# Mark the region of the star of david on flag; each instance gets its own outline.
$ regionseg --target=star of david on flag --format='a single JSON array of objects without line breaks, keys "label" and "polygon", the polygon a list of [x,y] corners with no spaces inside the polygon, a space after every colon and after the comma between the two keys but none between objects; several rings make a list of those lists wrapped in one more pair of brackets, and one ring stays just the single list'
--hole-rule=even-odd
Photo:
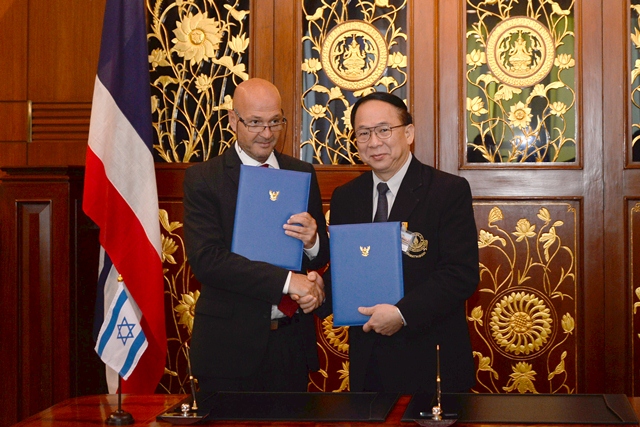
[{"label": "star of david on flag", "polygon": [[145,335],[140,325],[141,314],[139,309],[128,293],[123,281],[119,277],[117,290],[106,316],[99,333],[95,349],[98,354],[105,364],[120,374],[123,379],[127,379],[148,345]]}]

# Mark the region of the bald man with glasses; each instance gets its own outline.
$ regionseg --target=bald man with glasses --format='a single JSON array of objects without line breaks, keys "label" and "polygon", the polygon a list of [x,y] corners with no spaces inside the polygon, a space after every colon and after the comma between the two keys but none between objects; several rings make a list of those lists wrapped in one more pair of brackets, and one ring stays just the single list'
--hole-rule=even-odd
[{"label": "bald man with glasses", "polygon": [[384,304],[359,308],[360,313],[371,316],[363,327],[350,327],[350,391],[375,391],[413,393],[421,391],[434,392],[436,375],[436,344],[440,345],[442,388],[446,391],[466,391],[475,384],[474,364],[465,313],[465,302],[475,291],[479,280],[477,235],[472,205],[472,196],[468,182],[463,178],[437,170],[418,161],[410,151],[415,135],[411,116],[402,99],[388,93],[376,92],[361,98],[352,108],[351,121],[360,158],[373,169],[333,191],[330,212],[331,225],[387,221],[405,222],[407,231],[414,234],[414,243],[403,253],[404,297],[394,305]]},{"label": "bald man with glasses", "polygon": [[[304,242],[303,271],[320,268],[328,262],[328,240],[318,184],[314,168],[310,164],[277,152],[276,145],[285,132],[287,124],[281,106],[281,99],[278,89],[268,81],[255,78],[241,83],[235,90],[232,110],[229,114],[230,125],[236,136],[236,143],[219,156],[186,169],[184,184],[184,233],[188,260],[197,279],[202,285],[201,295],[196,306],[191,345],[192,369],[202,391],[306,391],[309,371],[319,370],[313,313],[325,300],[322,281],[316,273],[293,272],[264,262],[252,261],[231,251],[240,168],[241,164],[307,172],[312,174],[308,211],[293,215],[283,227],[283,232]],[[294,314],[288,317],[280,303],[288,297],[294,301]],[[270,242],[255,242],[266,246]]]}]

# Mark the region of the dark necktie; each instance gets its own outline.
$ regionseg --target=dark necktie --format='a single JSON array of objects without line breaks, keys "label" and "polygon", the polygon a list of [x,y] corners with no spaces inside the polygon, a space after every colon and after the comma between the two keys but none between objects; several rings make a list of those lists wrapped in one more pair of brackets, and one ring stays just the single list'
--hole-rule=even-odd
[{"label": "dark necktie", "polygon": [[[288,317],[292,317],[298,309],[298,304],[294,301],[291,298],[288,294],[284,294],[281,299],[278,305],[278,309]],[[266,163],[259,166],[262,167],[269,168],[269,164]]]},{"label": "dark necktie", "polygon": [[386,222],[388,218],[388,202],[386,194],[389,189],[388,185],[384,182],[380,182],[377,186],[378,193],[377,208],[374,218],[373,222]]}]

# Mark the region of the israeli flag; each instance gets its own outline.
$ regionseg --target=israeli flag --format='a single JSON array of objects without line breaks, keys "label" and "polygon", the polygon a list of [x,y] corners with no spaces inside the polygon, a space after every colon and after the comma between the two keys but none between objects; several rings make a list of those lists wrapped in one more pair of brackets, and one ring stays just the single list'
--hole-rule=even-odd
[{"label": "israeli flag", "polygon": [[125,380],[129,377],[148,345],[147,339],[140,325],[141,313],[139,308],[129,294],[123,281],[119,280],[116,293],[106,315],[98,336],[95,350],[104,363],[120,375]]}]

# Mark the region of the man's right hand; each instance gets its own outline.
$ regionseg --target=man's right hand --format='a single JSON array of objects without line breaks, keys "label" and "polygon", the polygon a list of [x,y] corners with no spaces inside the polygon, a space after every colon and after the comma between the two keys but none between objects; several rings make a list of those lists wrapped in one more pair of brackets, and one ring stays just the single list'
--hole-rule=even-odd
[{"label": "man's right hand", "polygon": [[296,301],[305,313],[309,313],[319,307],[323,302],[325,298],[324,287],[324,283],[322,277],[316,272],[311,272],[306,275],[294,273],[293,272],[289,286],[289,294],[294,301]]}]

